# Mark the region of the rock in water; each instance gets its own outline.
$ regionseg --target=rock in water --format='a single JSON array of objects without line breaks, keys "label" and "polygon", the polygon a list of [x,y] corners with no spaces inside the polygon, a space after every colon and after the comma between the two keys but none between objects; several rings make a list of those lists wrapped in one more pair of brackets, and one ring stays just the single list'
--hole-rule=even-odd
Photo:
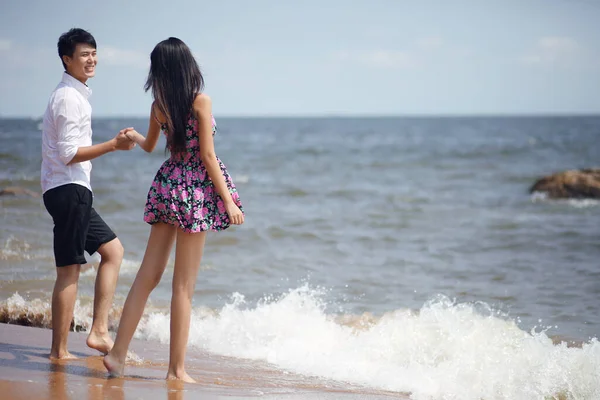
[{"label": "rock in water", "polygon": [[600,168],[592,168],[588,169],[572,170],[565,171],[547,176],[540,179],[531,186],[530,193],[537,192],[545,193],[550,199],[600,199]]},{"label": "rock in water", "polygon": [[7,187],[3,189],[0,189],[0,196],[12,195],[14,196],[23,195],[33,197],[39,197],[41,196],[37,193],[32,191],[25,188],[17,187]]}]

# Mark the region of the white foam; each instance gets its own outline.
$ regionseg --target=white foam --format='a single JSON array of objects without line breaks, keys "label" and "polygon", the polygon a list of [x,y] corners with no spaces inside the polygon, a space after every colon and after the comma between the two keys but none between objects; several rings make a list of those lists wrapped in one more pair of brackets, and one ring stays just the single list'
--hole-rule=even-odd
[{"label": "white foam", "polygon": [[237,184],[245,184],[249,182],[250,178],[248,175],[247,175],[239,174],[241,175],[236,175],[232,177],[233,182]]},{"label": "white foam", "polygon": [[31,244],[24,239],[18,238],[11,234],[6,240],[3,248],[0,248],[0,260],[20,261],[27,260],[50,260],[54,261],[54,256],[52,252],[42,248],[33,249]]},{"label": "white foam", "polygon": [[595,199],[570,199],[566,201],[569,205],[574,207],[577,208],[583,208],[594,207],[600,205],[600,201]]},{"label": "white foam", "polygon": [[[119,275],[136,275],[141,265],[141,261],[135,260],[124,259],[122,261],[120,270]],[[97,265],[100,261],[100,256],[96,253],[90,258],[89,262],[96,264],[92,267],[87,269],[79,275],[82,277],[95,277],[97,272]]]},{"label": "white foam", "polygon": [[137,274],[138,270],[141,265],[141,261],[136,260],[132,260],[126,259],[124,258],[121,264],[120,274],[124,274],[133,275]]},{"label": "white foam", "polygon": [[42,315],[48,319],[46,321],[49,325],[50,319],[50,304],[47,302],[40,299],[37,299],[30,301],[25,300],[17,291],[9,298],[3,302],[7,312],[12,315],[24,314],[27,315]]},{"label": "white foam", "polygon": [[10,235],[6,240],[4,244],[4,248],[0,248],[0,260],[9,260],[13,259],[22,260],[28,260],[32,258],[30,253],[31,245],[24,240],[19,239],[12,235]]},{"label": "white foam", "polygon": [[[485,304],[456,303],[443,296],[433,298],[418,311],[402,310],[392,311],[377,319],[346,315],[342,318],[327,313],[323,292],[303,286],[278,297],[267,298],[254,306],[248,306],[240,293],[234,293],[231,301],[218,312],[202,307],[194,309],[190,333],[190,345],[221,355],[266,361],[282,369],[306,375],[334,379],[384,390],[412,393],[412,399],[459,399],[463,400],[500,399],[600,399],[600,344],[593,338],[580,348],[568,348],[565,344],[554,345],[545,331],[524,332],[512,320],[499,317]],[[167,343],[169,339],[169,315],[159,312],[149,304],[135,337]],[[27,300],[16,293],[3,303],[10,314],[40,316],[49,325],[50,303],[39,299]],[[92,302],[76,302],[74,319],[76,324],[87,330],[91,326]]]},{"label": "white foam", "polygon": [[[307,375],[325,377],[380,389],[412,393],[413,399],[503,399],[522,400],[550,398],[561,394],[573,399],[600,399],[600,344],[594,339],[579,348],[568,348],[564,345],[555,346],[545,332],[524,332],[512,321],[493,316],[486,307],[470,304],[457,304],[444,297],[434,298],[417,312],[402,310],[388,313],[369,327],[360,329],[338,324],[334,316],[326,315],[321,293],[304,286],[275,299],[262,301],[256,307],[246,307],[243,295],[234,294],[231,301],[217,315],[200,309],[193,314],[189,344],[218,354],[242,358],[267,361],[281,368]],[[137,337],[167,342],[169,334],[169,315],[153,314],[138,328]]]},{"label": "white foam", "polygon": [[[50,328],[51,322],[51,306],[50,302],[38,298],[30,300],[26,300],[17,292],[4,302],[7,312],[11,315],[25,315],[36,319],[41,317],[40,325]],[[92,321],[93,305],[90,301],[82,305],[81,301],[77,298],[75,305],[73,319],[76,326],[82,327],[85,331],[89,331]]]},{"label": "white foam", "polygon": [[531,194],[531,201],[535,203],[536,202],[550,202],[560,204],[565,204],[572,207],[578,208],[582,208],[595,207],[600,205],[600,200],[594,199],[550,199],[546,193],[542,192],[535,192]]},{"label": "white foam", "polygon": [[536,192],[538,191],[531,193],[531,195],[530,197],[532,202],[541,202],[546,201],[548,200],[548,196],[547,193],[543,192]]}]

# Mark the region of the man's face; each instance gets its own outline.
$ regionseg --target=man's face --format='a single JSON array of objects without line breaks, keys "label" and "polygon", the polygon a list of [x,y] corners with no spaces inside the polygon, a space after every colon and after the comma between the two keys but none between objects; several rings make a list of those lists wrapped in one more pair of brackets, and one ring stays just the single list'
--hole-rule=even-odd
[{"label": "man's face", "polygon": [[72,57],[63,56],[63,60],[66,64],[68,73],[75,78],[84,83],[90,78],[95,77],[95,69],[97,62],[97,54],[96,49],[86,44],[78,44],[76,47]]}]

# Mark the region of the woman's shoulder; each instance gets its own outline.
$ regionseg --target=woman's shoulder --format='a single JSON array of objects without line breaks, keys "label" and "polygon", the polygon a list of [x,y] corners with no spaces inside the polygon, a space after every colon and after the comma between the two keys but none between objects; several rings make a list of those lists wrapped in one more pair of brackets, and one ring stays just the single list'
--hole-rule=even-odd
[{"label": "woman's shoulder", "polygon": [[207,107],[210,108],[212,104],[212,100],[211,100],[210,96],[205,93],[200,93],[196,95],[196,96],[193,104],[194,108],[202,109]]}]

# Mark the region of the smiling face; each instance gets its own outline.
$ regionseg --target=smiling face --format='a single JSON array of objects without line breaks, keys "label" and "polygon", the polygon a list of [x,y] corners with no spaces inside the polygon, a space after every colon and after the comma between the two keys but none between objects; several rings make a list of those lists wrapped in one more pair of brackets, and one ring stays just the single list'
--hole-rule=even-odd
[{"label": "smiling face", "polygon": [[65,65],[67,73],[85,84],[88,79],[95,76],[95,69],[97,62],[97,52],[95,48],[87,44],[77,44],[72,56],[70,57],[66,55],[62,58]]}]

